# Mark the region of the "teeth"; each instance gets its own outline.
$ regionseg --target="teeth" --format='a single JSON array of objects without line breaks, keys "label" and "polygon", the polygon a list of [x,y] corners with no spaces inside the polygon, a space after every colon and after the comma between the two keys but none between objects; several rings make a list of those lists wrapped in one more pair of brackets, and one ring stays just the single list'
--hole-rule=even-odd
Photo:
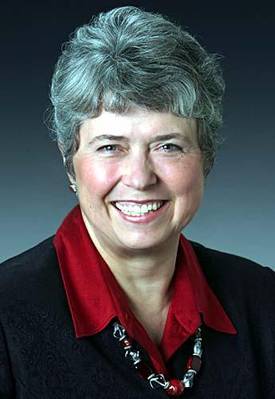
[{"label": "teeth", "polygon": [[155,201],[157,202],[152,202],[145,204],[135,204],[131,203],[115,202],[115,206],[122,212],[127,215],[136,216],[141,216],[149,212],[155,211],[160,208],[163,204],[163,201]]}]

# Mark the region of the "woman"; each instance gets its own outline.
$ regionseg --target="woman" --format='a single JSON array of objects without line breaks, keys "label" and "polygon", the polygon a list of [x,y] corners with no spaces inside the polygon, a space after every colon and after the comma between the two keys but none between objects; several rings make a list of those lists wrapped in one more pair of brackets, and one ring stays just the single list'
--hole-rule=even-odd
[{"label": "woman", "polygon": [[181,232],[197,211],[202,197],[205,178],[212,167],[218,142],[217,130],[221,123],[221,103],[224,86],[217,60],[203,49],[193,37],[161,16],[130,7],[122,7],[100,15],[89,24],[78,29],[64,49],[55,69],[51,91],[55,137],[63,157],[71,188],[77,195],[79,205],[69,213],[55,235],[27,252],[1,265],[0,300],[0,398],[157,398],[182,395],[191,398],[274,398],[275,283],[274,272],[245,259],[211,250],[186,240]]}]

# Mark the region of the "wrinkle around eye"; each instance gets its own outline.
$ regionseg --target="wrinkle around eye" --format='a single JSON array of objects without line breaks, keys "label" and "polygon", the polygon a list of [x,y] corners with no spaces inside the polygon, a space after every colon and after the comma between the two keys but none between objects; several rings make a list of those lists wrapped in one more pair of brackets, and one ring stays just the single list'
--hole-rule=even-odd
[{"label": "wrinkle around eye", "polygon": [[121,147],[119,145],[115,144],[108,144],[101,146],[96,149],[96,152],[110,154],[117,152],[123,151]]},{"label": "wrinkle around eye", "polygon": [[[168,144],[164,144],[159,147],[161,149],[165,152],[184,152],[182,147],[179,145],[172,143],[166,143]],[[170,148],[167,148],[168,146]],[[166,148],[164,148],[165,146]]]}]

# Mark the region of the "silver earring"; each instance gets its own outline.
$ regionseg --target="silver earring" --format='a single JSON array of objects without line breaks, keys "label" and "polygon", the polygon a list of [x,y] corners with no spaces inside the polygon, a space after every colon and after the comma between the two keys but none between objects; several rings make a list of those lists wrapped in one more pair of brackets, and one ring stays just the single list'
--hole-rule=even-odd
[{"label": "silver earring", "polygon": [[71,190],[72,191],[76,194],[77,194],[77,188],[76,184],[72,183],[74,184],[70,184],[69,187]]}]

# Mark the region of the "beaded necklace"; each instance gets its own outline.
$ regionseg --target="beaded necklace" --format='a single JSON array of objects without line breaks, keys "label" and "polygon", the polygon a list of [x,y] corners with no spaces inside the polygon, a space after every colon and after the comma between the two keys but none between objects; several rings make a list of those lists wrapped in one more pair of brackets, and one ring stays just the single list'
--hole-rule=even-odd
[{"label": "beaded necklace", "polygon": [[119,323],[115,322],[113,325],[113,335],[120,343],[124,350],[125,358],[130,358],[131,361],[134,367],[144,379],[148,380],[149,384],[152,389],[162,389],[166,392],[168,396],[180,396],[186,388],[191,388],[193,385],[195,376],[199,371],[201,367],[202,345],[202,341],[201,328],[199,327],[195,333],[193,353],[188,359],[185,373],[182,379],[172,379],[168,380],[163,374],[156,374],[153,370],[141,357],[140,351],[133,349],[131,337],[128,337],[126,330]]}]

